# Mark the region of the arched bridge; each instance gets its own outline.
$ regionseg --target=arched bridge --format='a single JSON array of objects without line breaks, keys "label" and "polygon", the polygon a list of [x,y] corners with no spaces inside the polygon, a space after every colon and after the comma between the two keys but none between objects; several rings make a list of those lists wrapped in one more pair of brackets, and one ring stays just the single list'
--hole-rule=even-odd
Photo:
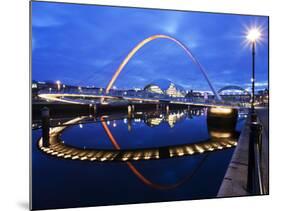
[{"label": "arched bridge", "polygon": [[235,85],[231,85],[223,87],[222,88],[218,90],[218,94],[220,94],[224,91],[229,90],[238,90],[243,92],[247,94],[247,95],[251,95],[250,92],[249,92],[245,89],[239,86]]},{"label": "arched bridge", "polygon": [[[239,108],[232,104],[222,102],[221,96],[218,93],[213,86],[207,75],[206,71],[187,46],[175,38],[173,37],[161,34],[148,37],[139,43],[132,49],[121,63],[113,75],[106,88],[104,93],[98,95],[90,92],[84,91],[78,91],[70,93],[54,91],[44,92],[39,93],[39,97],[43,98],[47,100],[56,101],[67,103],[80,104],[91,104],[91,101],[86,99],[92,98],[93,99],[100,99],[100,103],[106,103],[106,100],[123,100],[131,102],[142,102],[157,103],[161,102],[179,104],[206,106],[212,107],[215,106],[222,106],[226,107]],[[151,98],[143,96],[119,96],[110,94],[109,92],[121,72],[128,63],[133,56],[145,45],[150,42],[157,39],[166,39],[171,41],[175,43],[182,48],[184,52],[192,61],[204,77],[215,96],[216,100],[200,102],[191,102],[190,99],[181,98],[167,98],[167,96],[160,98]],[[241,87],[235,86],[230,86],[219,89],[219,93],[224,90],[229,88],[242,89]]]},{"label": "arched bridge", "polygon": [[216,98],[216,99],[221,100],[221,98],[216,91],[210,81],[204,68],[192,53],[188,47],[184,44],[178,40],[170,36],[165,35],[161,34],[157,34],[159,35],[154,35],[147,38],[142,41],[135,46],[129,53],[121,63],[111,79],[106,88],[106,93],[108,93],[111,88],[119,75],[123,69],[127,64],[130,60],[136,53],[139,50],[145,45],[150,42],[157,39],[165,39],[170,40],[175,43],[184,50],[184,51],[187,55],[198,68],[203,75]]}]

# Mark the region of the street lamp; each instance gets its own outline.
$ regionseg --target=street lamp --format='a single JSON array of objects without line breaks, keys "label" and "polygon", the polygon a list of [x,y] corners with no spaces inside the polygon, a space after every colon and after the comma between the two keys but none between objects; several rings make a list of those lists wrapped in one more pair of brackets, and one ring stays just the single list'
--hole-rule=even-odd
[{"label": "street lamp", "polygon": [[252,90],[251,107],[251,112],[253,116],[255,110],[254,106],[255,96],[255,50],[256,44],[261,38],[261,33],[259,29],[257,28],[253,28],[249,30],[247,34],[247,39],[252,45],[252,76],[251,80],[252,84]]},{"label": "street lamp", "polygon": [[61,86],[61,83],[58,79],[56,82],[58,91],[59,91]]},{"label": "street lamp", "polygon": [[[258,166],[258,162],[257,155],[261,153],[262,149],[261,142],[262,132],[262,128],[261,124],[257,122],[257,116],[255,113],[254,103],[255,99],[255,49],[256,45],[262,38],[261,28],[254,27],[248,31],[247,35],[247,39],[250,44],[252,44],[252,76],[251,80],[252,84],[252,88],[251,111],[251,120],[249,137],[248,158],[248,162],[247,185],[247,192],[250,193],[255,194],[259,193],[263,194],[263,187],[259,174]],[[258,147],[259,151],[255,151],[257,145]]]}]

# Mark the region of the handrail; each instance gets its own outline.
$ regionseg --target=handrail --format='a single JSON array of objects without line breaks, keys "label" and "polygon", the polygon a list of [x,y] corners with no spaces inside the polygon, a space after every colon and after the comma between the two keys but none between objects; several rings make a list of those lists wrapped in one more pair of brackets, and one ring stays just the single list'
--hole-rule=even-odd
[{"label": "handrail", "polygon": [[250,131],[249,144],[248,173],[247,189],[249,193],[254,194],[261,194],[261,195],[265,194],[265,190],[263,182],[262,158],[262,125],[256,121],[252,121],[250,125]]},{"label": "handrail", "polygon": [[255,171],[256,169],[257,183],[257,187],[258,185],[257,189],[259,194],[263,195],[265,193],[264,188],[264,186],[262,176],[262,172],[261,161],[262,163],[261,156],[261,152],[262,148],[261,150],[259,143],[256,143],[255,148],[256,166],[255,164],[256,168]]}]

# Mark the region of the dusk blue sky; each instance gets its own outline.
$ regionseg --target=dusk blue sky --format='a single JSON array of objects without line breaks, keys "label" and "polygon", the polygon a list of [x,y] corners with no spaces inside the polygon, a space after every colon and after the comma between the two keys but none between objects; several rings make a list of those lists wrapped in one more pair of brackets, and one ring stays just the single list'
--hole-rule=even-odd
[{"label": "dusk blue sky", "polygon": [[[169,35],[179,40],[189,47],[195,56],[205,68],[212,83],[217,90],[226,85],[239,85],[245,88],[250,87],[251,69],[251,48],[245,45],[245,28],[254,25],[263,26],[263,42],[257,45],[256,62],[256,85],[258,89],[267,87],[268,81],[268,17],[262,17],[175,11],[98,6],[40,2],[32,2],[32,79],[42,81],[50,80],[54,81],[59,80],[63,83],[75,85],[105,87],[121,62],[136,44],[151,35],[160,34]],[[198,69],[179,46],[169,40],[159,39],[147,44],[135,55],[121,73],[115,84],[119,88],[143,87],[154,80],[167,79],[187,89],[204,90],[210,90],[206,81]]]}]

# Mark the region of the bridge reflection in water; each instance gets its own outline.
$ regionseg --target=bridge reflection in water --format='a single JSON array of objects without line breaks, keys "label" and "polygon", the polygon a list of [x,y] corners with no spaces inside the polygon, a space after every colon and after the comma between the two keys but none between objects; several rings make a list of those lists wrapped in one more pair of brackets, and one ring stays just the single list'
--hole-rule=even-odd
[{"label": "bridge reflection in water", "polygon": [[[235,131],[236,119],[235,115],[227,120],[227,118],[223,118],[224,126],[221,127],[219,117],[215,115],[210,114],[211,110],[209,109],[202,108],[198,109],[190,109],[178,111],[173,111],[164,113],[160,111],[146,112],[128,112],[128,115],[121,114],[109,115],[104,115],[97,117],[103,128],[114,149],[86,148],[80,147],[67,144],[60,138],[65,129],[69,128],[76,124],[80,125],[91,121],[92,117],[86,116],[79,117],[69,120],[61,125],[51,128],[49,136],[50,138],[48,143],[43,143],[43,138],[41,137],[38,143],[39,149],[48,154],[59,158],[84,161],[109,162],[117,161],[126,163],[131,171],[145,184],[153,188],[160,189],[168,189],[175,188],[186,181],[196,173],[208,156],[209,153],[231,148],[236,146],[239,133]],[[195,116],[206,115],[208,112],[207,124],[208,128],[209,138],[205,140],[201,140],[190,143],[157,147],[122,149],[107,123],[109,120],[120,119],[126,119],[128,126],[130,132],[132,119],[141,119],[150,127],[156,127],[162,124],[167,124],[172,128],[179,122],[185,119],[191,119]],[[205,154],[194,170],[174,184],[165,185],[156,183],[147,178],[137,169],[132,161],[149,160],[155,160],[180,157],[185,156],[194,156],[200,154]]]},{"label": "bridge reflection in water", "polygon": [[[122,150],[106,123],[108,116],[101,116],[100,121],[108,137],[115,149],[114,150],[104,149],[87,149],[66,145],[60,138],[63,131],[70,126],[74,124],[81,124],[81,121],[87,121],[89,117],[83,116],[65,122],[62,126],[58,126],[50,130],[50,139],[47,145],[49,147],[44,146],[42,137],[39,141],[39,148],[46,153],[59,157],[66,158],[93,161],[118,161],[143,160],[169,158],[181,156],[188,156],[219,150],[236,146],[237,133],[235,130],[236,120],[231,119],[227,121],[223,121],[224,126],[219,125],[220,121],[216,119],[207,118],[210,139],[197,141],[196,143],[176,145],[161,147],[148,148],[140,149]],[[192,115],[191,112],[171,113],[165,116],[161,114],[157,117],[153,117],[145,116],[145,123],[152,127],[159,125],[162,122],[167,122],[171,127],[182,118],[187,115]]]}]

